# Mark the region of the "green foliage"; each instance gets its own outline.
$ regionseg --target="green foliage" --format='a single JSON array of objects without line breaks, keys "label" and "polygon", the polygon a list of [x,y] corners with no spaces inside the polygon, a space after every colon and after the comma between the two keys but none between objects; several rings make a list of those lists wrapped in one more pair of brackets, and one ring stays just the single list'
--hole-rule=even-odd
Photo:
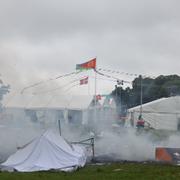
[{"label": "green foliage", "polygon": [[118,105],[124,106],[128,108],[134,107],[135,106],[140,105],[141,89],[141,81],[142,83],[142,84],[143,104],[163,97],[168,97],[178,95],[180,95],[180,76],[176,75],[172,75],[166,76],[161,75],[162,76],[158,76],[156,79],[148,78],[142,78],[142,80],[140,75],[139,77],[134,79],[132,83],[132,88],[127,87],[126,89],[121,88],[123,87],[118,87],[113,90],[112,93],[117,104]]},{"label": "green foliage", "polygon": [[99,165],[90,165],[71,173],[57,172],[46,172],[24,173],[10,173],[4,172],[0,173],[0,179],[5,180],[11,179],[16,180],[22,179],[25,180],[38,180],[42,179],[53,180],[72,180],[70,179],[77,180],[117,180],[121,179],[132,180],[145,180],[143,179],[150,180],[159,180],[180,179],[179,167],[177,166],[165,165],[148,163],[150,164],[142,163],[121,163],[117,164],[110,164],[98,166]]}]

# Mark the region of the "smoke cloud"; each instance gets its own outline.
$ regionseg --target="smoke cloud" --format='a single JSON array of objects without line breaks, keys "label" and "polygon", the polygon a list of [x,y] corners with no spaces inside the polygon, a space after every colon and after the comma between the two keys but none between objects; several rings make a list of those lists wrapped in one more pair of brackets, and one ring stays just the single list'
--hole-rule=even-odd
[{"label": "smoke cloud", "polygon": [[[50,128],[54,128],[58,129],[58,119],[62,120],[61,121],[61,128],[62,136],[66,139],[71,142],[78,141],[91,137],[95,137],[95,160],[102,162],[109,162],[126,160],[129,161],[155,161],[155,147],[163,147],[180,148],[180,143],[179,141],[180,135],[178,132],[174,132],[151,130],[142,133],[138,133],[136,129],[128,127],[126,123],[124,127],[117,124],[116,121],[112,115],[112,112],[106,109],[99,115],[97,119],[93,119],[93,115],[89,120],[85,118],[83,123],[78,117],[76,112],[72,111],[69,115],[64,112],[66,111],[61,111],[43,110],[35,113],[32,111],[23,110],[11,109],[11,111],[6,109],[5,113],[1,114],[0,131],[1,138],[0,145],[0,162],[4,161],[8,156],[16,151],[18,146],[20,147],[26,144],[41,134],[46,130]],[[92,111],[90,113],[92,116]],[[106,118],[111,116],[111,118]]]}]

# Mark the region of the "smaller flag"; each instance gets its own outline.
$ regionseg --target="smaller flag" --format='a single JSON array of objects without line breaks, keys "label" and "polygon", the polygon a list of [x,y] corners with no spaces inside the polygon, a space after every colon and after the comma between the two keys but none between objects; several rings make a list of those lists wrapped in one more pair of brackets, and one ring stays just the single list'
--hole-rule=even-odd
[{"label": "smaller flag", "polygon": [[82,64],[77,64],[76,66],[76,70],[84,70],[95,69],[96,67],[96,58],[95,58],[91,60]]},{"label": "smaller flag", "polygon": [[80,85],[88,84],[88,77],[86,77],[80,80]]},{"label": "smaller flag", "polygon": [[101,95],[96,95],[96,100],[101,100]]}]

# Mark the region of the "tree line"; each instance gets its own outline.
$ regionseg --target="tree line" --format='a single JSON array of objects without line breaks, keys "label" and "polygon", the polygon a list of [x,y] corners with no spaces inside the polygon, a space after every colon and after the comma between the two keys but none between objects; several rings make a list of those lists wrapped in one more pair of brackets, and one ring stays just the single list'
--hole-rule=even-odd
[{"label": "tree line", "polygon": [[124,110],[122,109],[127,109],[141,104],[141,91],[142,93],[142,103],[144,104],[163,97],[168,97],[173,96],[180,95],[180,76],[176,75],[169,75],[167,76],[161,75],[154,79],[152,78],[144,78],[140,76],[134,79],[132,83],[132,87],[123,88],[121,85],[116,85],[115,89],[113,90],[111,94],[114,98],[116,102],[117,106],[120,106],[122,111]]}]

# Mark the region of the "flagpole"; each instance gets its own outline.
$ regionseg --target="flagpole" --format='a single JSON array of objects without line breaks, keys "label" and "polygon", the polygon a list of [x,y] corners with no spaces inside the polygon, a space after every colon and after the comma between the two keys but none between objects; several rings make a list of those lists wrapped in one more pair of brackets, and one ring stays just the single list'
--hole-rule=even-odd
[{"label": "flagpole", "polygon": [[90,96],[90,83],[88,81],[88,96]]},{"label": "flagpole", "polygon": [[[97,91],[97,74],[95,70],[95,97],[96,97]],[[95,99],[96,102],[96,98]]]},{"label": "flagpole", "polygon": [[[96,96],[97,94],[97,79],[96,66],[95,69],[95,98],[94,96],[95,100],[95,123],[97,119],[97,108],[96,110],[97,102]],[[97,56],[96,59],[97,61]]]},{"label": "flagpole", "polygon": [[90,96],[90,77],[89,79],[90,75],[88,72],[88,96]]}]

